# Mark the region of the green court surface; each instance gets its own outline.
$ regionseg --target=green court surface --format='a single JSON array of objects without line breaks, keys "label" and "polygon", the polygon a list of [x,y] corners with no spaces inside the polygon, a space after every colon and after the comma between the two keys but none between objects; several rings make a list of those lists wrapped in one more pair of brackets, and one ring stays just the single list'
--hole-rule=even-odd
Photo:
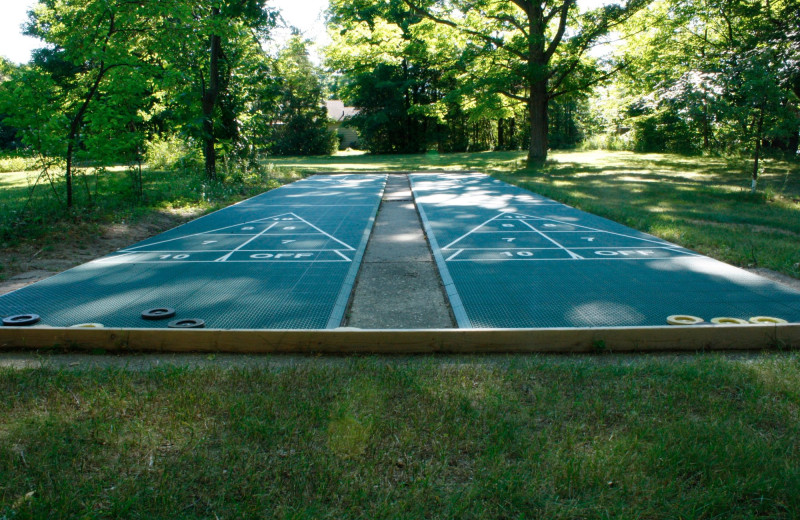
[{"label": "green court surface", "polygon": [[800,323],[800,292],[667,242],[480,174],[410,174],[413,192],[456,319],[460,328],[526,328],[648,326],[665,326],[669,315],[692,315],[708,321],[716,317],[750,318],[756,316],[776,317]]},{"label": "green court surface", "polygon": [[[459,328],[589,328],[665,326],[669,315],[693,315],[708,321],[716,317],[747,319],[756,316],[769,316],[800,323],[800,292],[667,242],[480,174],[411,174],[410,179],[414,197]],[[386,183],[386,175],[350,174],[314,176],[252,198],[0,298],[0,317],[36,313],[43,324],[63,328],[85,323],[124,328],[165,328],[170,321],[196,319],[215,329],[332,329],[341,325]],[[143,320],[142,311],[155,308],[175,308],[173,319]]]},{"label": "green court surface", "polygon": [[[144,328],[166,327],[171,320],[202,319],[206,327],[226,329],[314,329],[335,328],[341,323],[386,181],[385,175],[318,175],[274,190],[206,216],[104,257],[11,293],[0,297],[0,316],[39,314],[43,325],[67,327],[83,323],[100,323],[107,327]],[[141,312],[154,308],[174,308],[176,318],[152,321],[142,319]]]}]

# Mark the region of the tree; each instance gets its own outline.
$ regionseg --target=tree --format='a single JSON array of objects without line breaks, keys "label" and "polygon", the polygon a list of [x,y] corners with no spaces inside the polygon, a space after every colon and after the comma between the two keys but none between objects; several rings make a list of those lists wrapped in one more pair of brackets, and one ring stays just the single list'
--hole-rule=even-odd
[{"label": "tree", "polygon": [[274,154],[281,155],[326,155],[334,152],[337,142],[335,133],[328,128],[327,111],[323,104],[321,82],[308,56],[307,43],[296,32],[280,53],[276,62],[274,72],[279,82],[279,95],[274,122],[274,141],[271,146]]},{"label": "tree", "polygon": [[402,0],[414,14],[426,17],[442,25],[458,29],[475,41],[474,46],[490,57],[487,62],[487,83],[504,96],[526,103],[530,121],[529,161],[545,161],[548,148],[548,104],[551,100],[569,93],[583,91],[611,76],[619,67],[608,69],[599,68],[590,60],[585,59],[585,54],[597,40],[645,5],[647,0],[631,0],[623,6],[611,5],[584,13],[577,13],[577,0],[512,0],[508,2],[500,0]]},{"label": "tree", "polygon": [[359,129],[361,142],[373,153],[421,153],[433,147],[442,152],[488,149],[497,141],[494,129],[496,117],[510,117],[514,109],[495,102],[499,96],[477,90],[468,76],[467,38],[453,28],[439,25],[429,19],[415,14],[401,1],[378,3],[365,0],[355,1],[334,0],[330,6],[329,28],[333,42],[326,50],[328,66],[344,74],[338,90],[343,100],[359,109],[359,114],[350,122]]},{"label": "tree", "polygon": [[326,50],[328,67],[344,72],[347,80],[341,89],[341,95],[348,103],[358,107],[360,113],[351,121],[359,130],[362,144],[373,153],[423,153],[433,141],[437,140],[436,129],[443,112],[437,90],[441,73],[436,65],[432,66],[429,51],[433,35],[429,31],[431,24],[421,25],[422,18],[409,13],[402,3],[376,3],[365,0],[357,1],[334,0],[330,5],[329,26],[333,42]]},{"label": "tree", "polygon": [[[17,135],[18,129],[10,125],[5,121],[9,114],[0,112],[0,150],[5,150],[14,149],[18,147]],[[18,74],[20,68],[6,59],[0,56],[0,92],[2,92],[2,85],[12,80],[14,76]]]},{"label": "tree", "polygon": [[795,156],[798,146],[800,83],[800,43],[797,29],[789,21],[800,17],[800,6],[792,0],[741,3],[728,0],[686,0],[681,2],[659,1],[626,23],[625,32],[632,35],[621,52],[629,67],[616,81],[628,99],[628,122],[634,129],[634,148],[646,151],[721,151],[727,153],[752,154],[751,185],[755,190],[763,148],[768,145],[785,150],[791,156]]},{"label": "tree", "polygon": [[234,148],[239,138],[239,123],[237,118],[244,109],[245,101],[243,95],[250,90],[234,88],[250,82],[239,75],[248,71],[263,74],[265,69],[259,65],[264,54],[259,41],[267,37],[269,31],[275,24],[277,13],[266,8],[266,0],[204,0],[196,2],[172,0],[175,4],[170,16],[172,24],[171,30],[163,34],[159,43],[160,55],[166,76],[165,83],[170,95],[174,113],[181,114],[182,123],[189,126],[189,131],[198,135],[202,143],[206,176],[210,179],[217,178],[217,163],[220,141],[227,141],[228,148]]},{"label": "tree", "polygon": [[[23,141],[38,150],[40,154],[63,158],[65,162],[66,207],[73,207],[73,188],[74,162],[76,153],[84,143],[86,121],[91,107],[97,103],[104,86],[120,75],[121,69],[126,69],[127,75],[139,73],[148,61],[147,36],[154,31],[154,21],[161,19],[158,2],[154,0],[135,2],[121,0],[42,0],[31,12],[27,33],[40,38],[50,46],[34,52],[33,66],[23,71],[6,90],[6,106],[11,123],[22,129]],[[138,107],[139,102],[133,94],[126,102]],[[117,90],[116,97],[123,96],[123,92]]]}]

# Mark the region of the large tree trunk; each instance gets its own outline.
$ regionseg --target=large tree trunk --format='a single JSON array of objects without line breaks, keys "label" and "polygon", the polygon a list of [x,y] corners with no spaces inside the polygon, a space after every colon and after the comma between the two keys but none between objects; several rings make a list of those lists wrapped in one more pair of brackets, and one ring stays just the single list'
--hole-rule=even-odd
[{"label": "large tree trunk", "polygon": [[547,88],[546,80],[542,81],[537,81],[532,84],[528,103],[530,123],[530,140],[528,152],[528,162],[543,162],[547,160],[548,140],[548,111]]},{"label": "large tree trunk", "polygon": [[759,174],[759,164],[763,135],[764,108],[762,104],[759,113],[759,117],[756,126],[756,136],[752,176],[751,191],[755,193]]},{"label": "large tree trunk", "polygon": [[504,118],[500,117],[497,122],[497,150],[506,150],[505,144],[504,133]]},{"label": "large tree trunk", "polygon": [[[208,86],[203,93],[202,100],[203,122],[203,148],[205,163],[205,174],[210,180],[215,180],[217,176],[216,167],[216,143],[214,127],[214,113],[219,94],[220,82],[219,62],[222,56],[221,39],[220,35],[211,35],[210,40],[210,50],[209,79]],[[213,8],[212,17],[218,17],[220,13],[219,8]]]},{"label": "large tree trunk", "polygon": [[67,146],[66,169],[65,175],[66,187],[66,202],[67,208],[72,208],[73,204],[73,181],[72,183],[73,176],[72,167],[74,147],[74,143],[73,139],[70,139]]},{"label": "large tree trunk", "polygon": [[101,62],[98,74],[90,89],[85,96],[81,105],[71,121],[67,139],[68,143],[67,150],[65,179],[67,193],[66,202],[67,208],[73,207],[73,158],[75,149],[75,145],[79,135],[81,127],[83,123],[83,118],[87,110],[89,105],[98,89],[101,82],[109,68],[105,68],[105,63]]}]

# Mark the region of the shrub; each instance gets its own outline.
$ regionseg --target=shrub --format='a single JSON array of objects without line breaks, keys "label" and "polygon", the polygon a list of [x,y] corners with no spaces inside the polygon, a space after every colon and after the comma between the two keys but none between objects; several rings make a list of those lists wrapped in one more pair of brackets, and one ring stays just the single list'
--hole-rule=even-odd
[{"label": "shrub", "polygon": [[166,137],[156,136],[146,143],[145,162],[150,169],[157,170],[176,170],[199,169],[203,167],[203,160],[201,151],[193,140],[184,138],[177,135],[170,135]]},{"label": "shrub", "polygon": [[12,156],[0,158],[0,173],[11,172],[15,172],[33,170],[37,168],[36,160],[30,157]]}]

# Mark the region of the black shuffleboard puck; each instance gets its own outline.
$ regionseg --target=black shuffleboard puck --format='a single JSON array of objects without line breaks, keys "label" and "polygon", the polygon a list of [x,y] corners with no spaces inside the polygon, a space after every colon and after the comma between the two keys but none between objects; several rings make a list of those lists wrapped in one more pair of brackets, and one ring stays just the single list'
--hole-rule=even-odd
[{"label": "black shuffleboard puck", "polygon": [[141,314],[141,317],[146,320],[158,320],[170,318],[174,317],[176,313],[175,309],[169,308],[154,308],[143,311]]},{"label": "black shuffleboard puck", "polygon": [[40,321],[40,316],[35,314],[21,314],[7,317],[2,320],[4,326],[29,326],[34,324]]},{"label": "black shuffleboard puck", "polygon": [[198,319],[183,319],[179,320],[173,321],[168,324],[168,328],[204,328],[205,324],[204,320]]}]

